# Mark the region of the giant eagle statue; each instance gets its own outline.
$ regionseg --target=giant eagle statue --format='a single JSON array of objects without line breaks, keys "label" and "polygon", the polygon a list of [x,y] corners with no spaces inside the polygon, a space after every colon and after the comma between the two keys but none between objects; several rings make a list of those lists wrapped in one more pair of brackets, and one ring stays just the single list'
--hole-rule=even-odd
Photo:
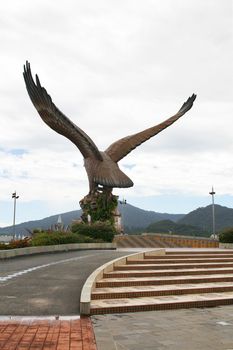
[{"label": "giant eagle statue", "polygon": [[32,102],[42,119],[47,125],[58,133],[64,136],[74,143],[82,154],[84,158],[84,163],[88,176],[90,189],[90,193],[94,193],[98,190],[99,185],[104,189],[110,191],[115,187],[122,188],[133,187],[133,182],[129,177],[121,171],[117,163],[134,149],[141,144],[171,125],[187,112],[191,108],[196,97],[195,94],[188,98],[176,114],[159,124],[135,134],[124,137],[111,144],[104,152],[100,151],[89,136],[62,113],[56,106],[47,92],[45,88],[41,86],[38,76],[36,74],[36,82],[34,82],[31,72],[30,63],[26,62],[23,75],[28,93]]}]

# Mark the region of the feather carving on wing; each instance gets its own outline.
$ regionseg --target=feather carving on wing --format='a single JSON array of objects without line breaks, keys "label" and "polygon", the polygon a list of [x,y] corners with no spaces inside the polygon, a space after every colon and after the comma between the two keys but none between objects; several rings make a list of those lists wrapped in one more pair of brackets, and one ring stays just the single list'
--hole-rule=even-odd
[{"label": "feather carving on wing", "polygon": [[98,159],[102,162],[102,157],[98,149],[94,143],[86,133],[78,127],[61,112],[55,105],[52,101],[51,97],[47,93],[46,89],[41,86],[38,76],[36,74],[36,85],[32,77],[30,65],[27,61],[24,67],[24,78],[26,85],[27,90],[32,102],[37,110],[43,121],[55,131],[71,140],[79,149],[82,154],[84,158],[93,157]]},{"label": "feather carving on wing", "polygon": [[172,117],[157,125],[135,134],[127,136],[115,142],[108,147],[105,152],[100,152],[95,144],[88,135],[63,114],[56,106],[47,92],[45,88],[41,86],[38,76],[36,74],[36,82],[34,82],[31,72],[30,65],[27,61],[23,73],[27,90],[31,100],[43,121],[51,128],[60,134],[66,137],[76,145],[84,157],[84,163],[88,176],[90,187],[90,192],[94,192],[98,190],[98,185],[102,185],[106,188],[111,189],[114,187],[119,187],[124,188],[133,186],[132,180],[119,169],[118,162],[134,149],[141,144],[171,125],[183,115],[191,108],[196,97],[195,93],[186,101],[178,112]]},{"label": "feather carving on wing", "polygon": [[138,146],[171,125],[182,116],[191,108],[196,97],[194,93],[182,106],[180,110],[173,116],[161,123],[157,125],[135,134],[127,136],[115,142],[108,147],[105,151],[111,158],[114,162],[118,162]]}]

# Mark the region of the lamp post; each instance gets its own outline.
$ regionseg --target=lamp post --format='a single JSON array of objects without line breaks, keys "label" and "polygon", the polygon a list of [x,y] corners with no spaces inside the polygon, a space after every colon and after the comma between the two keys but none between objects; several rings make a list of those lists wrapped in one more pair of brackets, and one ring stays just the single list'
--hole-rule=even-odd
[{"label": "lamp post", "polygon": [[216,192],[215,193],[214,189],[212,185],[212,191],[208,193],[212,196],[212,222],[213,236],[214,240],[216,238],[215,227],[215,213],[214,200],[214,196]]},{"label": "lamp post", "polygon": [[16,190],[13,194],[12,192],[12,199],[14,199],[14,206],[13,221],[13,241],[15,238],[15,225],[16,209],[16,201],[19,197],[18,195],[17,197]]},{"label": "lamp post", "polygon": [[126,199],[123,198],[121,201],[118,202],[122,205],[122,209],[121,213],[122,217],[121,224],[121,233],[124,234],[124,222],[123,224],[124,218],[124,205],[128,204],[127,203]]}]

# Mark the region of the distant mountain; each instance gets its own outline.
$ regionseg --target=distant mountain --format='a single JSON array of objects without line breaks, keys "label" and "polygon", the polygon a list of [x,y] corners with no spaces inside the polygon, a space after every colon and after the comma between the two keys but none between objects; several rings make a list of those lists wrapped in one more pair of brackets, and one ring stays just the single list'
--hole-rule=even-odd
[{"label": "distant mountain", "polygon": [[[165,220],[169,220],[180,225],[186,225],[198,227],[200,231],[198,232],[212,232],[212,206],[210,205],[206,207],[197,209],[186,215],[180,214],[156,213],[158,212],[144,210],[133,206],[129,204],[124,205],[119,205],[119,211],[121,212],[125,231],[128,233],[143,232],[150,224]],[[57,223],[59,214],[57,214],[40,220],[30,221],[16,225],[16,234],[26,234],[28,233],[27,229],[32,230],[36,228],[47,229]],[[219,205],[215,205],[216,228],[217,232],[223,228],[233,226],[233,209],[225,207]],[[67,226],[74,220],[80,218],[82,211],[78,210],[76,211],[72,211],[60,214],[64,225]],[[0,234],[12,234],[12,226],[7,226],[9,227],[0,228]],[[187,234],[191,235],[191,228],[189,228],[190,232]],[[180,228],[180,234],[182,234],[182,228]]]},{"label": "distant mountain", "polygon": [[[213,220],[212,211],[212,205],[210,205],[206,207],[202,207],[195,210],[186,215],[182,218],[177,221],[178,224],[183,224],[197,226],[204,230],[209,231],[207,232],[212,232],[212,224]],[[218,205],[214,205],[215,211],[215,219],[216,231],[219,231],[227,227],[233,227],[233,209],[226,207]]]},{"label": "distant mountain", "polygon": [[[119,205],[119,210],[122,214],[123,223],[126,231],[132,231],[137,228],[142,229],[146,228],[150,223],[166,219],[174,221],[174,222],[182,218],[185,214],[176,214],[158,213],[151,211],[140,209],[129,204],[124,205]],[[47,229],[56,224],[59,214],[57,214],[40,220],[30,221],[15,225],[16,234],[26,234],[28,233],[27,229],[32,230],[38,228],[43,229]],[[82,211],[78,210],[60,214],[63,222],[66,227],[74,220],[80,218]],[[12,226],[7,226],[9,227],[0,228],[0,233],[11,234],[12,232]]]},{"label": "distant mountain", "polygon": [[149,211],[138,208],[129,204],[125,204],[127,205],[119,205],[118,208],[121,213],[125,231],[128,232],[132,232],[136,229],[134,228],[140,229],[144,229],[151,223],[163,220],[171,220],[175,222],[182,218],[185,214],[178,214],[158,213],[153,211]]},{"label": "distant mountain", "polygon": [[145,231],[149,233],[164,233],[168,234],[168,233],[172,234],[192,236],[200,236],[209,237],[210,233],[201,229],[200,227],[183,224],[179,224],[174,222],[170,220],[162,220],[164,221],[159,221],[151,224],[147,227]]},{"label": "distant mountain", "polygon": [[[58,218],[59,214],[42,219],[33,221],[24,222],[19,224],[15,225],[15,230],[16,234],[26,234],[28,233],[27,229],[31,230],[36,229],[48,229],[53,225],[57,223]],[[68,226],[72,221],[72,220],[79,219],[81,215],[82,210],[78,210],[76,211],[72,211],[60,214],[63,222],[64,226]],[[7,226],[9,227],[0,228],[0,234],[12,234],[12,226]]]}]

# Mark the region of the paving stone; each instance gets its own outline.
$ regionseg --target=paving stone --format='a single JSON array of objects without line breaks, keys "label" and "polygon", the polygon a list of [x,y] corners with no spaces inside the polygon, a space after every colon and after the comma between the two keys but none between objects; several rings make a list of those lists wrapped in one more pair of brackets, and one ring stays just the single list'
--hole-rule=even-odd
[{"label": "paving stone", "polygon": [[22,321],[18,320],[17,322],[5,321],[0,322],[0,350],[97,350],[91,321],[89,317],[85,317],[77,320],[63,321],[49,321],[45,320],[35,321]]},{"label": "paving stone", "polygon": [[[119,314],[108,315],[92,316],[94,330],[96,338],[98,350],[105,350],[114,349],[115,345],[117,350],[137,350],[141,349],[146,350],[224,350],[233,350],[233,306],[229,305],[207,309],[188,309],[157,311],[133,313],[125,314],[129,317],[118,317]],[[102,337],[100,331],[104,329],[108,337]],[[110,348],[109,342],[112,338],[112,344]]]}]

